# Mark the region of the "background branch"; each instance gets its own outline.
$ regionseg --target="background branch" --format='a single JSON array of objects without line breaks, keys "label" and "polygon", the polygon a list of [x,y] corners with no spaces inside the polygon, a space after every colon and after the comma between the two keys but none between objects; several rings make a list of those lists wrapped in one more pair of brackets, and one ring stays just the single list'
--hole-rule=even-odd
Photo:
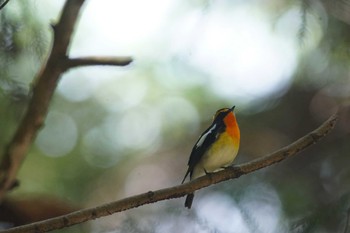
[{"label": "background branch", "polygon": [[68,58],[66,61],[66,69],[71,68],[83,66],[102,65],[124,66],[126,66],[132,62],[132,58],[130,57],[82,57],[80,58]]},{"label": "background branch", "polygon": [[132,61],[130,57],[90,57],[70,59],[67,55],[75,24],[78,18],[79,12],[85,0],[67,0],[64,6],[58,23],[52,26],[54,34],[54,39],[52,49],[47,61],[42,67],[41,70],[35,79],[33,86],[32,96],[25,114],[16,131],[12,139],[5,149],[0,166],[0,202],[2,201],[6,192],[16,184],[16,176],[21,165],[27,154],[28,150],[35,138],[37,133],[43,124],[48,111],[49,105],[58,82],[62,75],[67,69],[80,66],[97,65],[111,65],[124,66],[128,64]]},{"label": "background branch", "polygon": [[6,6],[9,1],[10,0],[5,0],[0,6],[0,10]]},{"label": "background branch", "polygon": [[330,132],[334,127],[338,117],[338,115],[334,114],[320,126],[316,129],[287,146],[273,153],[255,160],[234,167],[230,167],[222,171],[205,176],[194,180],[188,183],[181,185],[156,191],[151,191],[138,195],[130,197],[114,202],[106,204],[93,208],[86,209],[78,211],[65,215],[34,223],[2,231],[2,233],[20,233],[41,232],[45,232],[70,226],[125,210],[137,207],[143,205],[163,200],[181,197],[196,190],[227,180],[236,178],[281,161],[296,154],[309,146],[316,143]]},{"label": "background branch", "polygon": [[72,35],[75,23],[78,17],[80,9],[85,0],[70,0],[65,3],[59,22],[53,26],[54,32],[54,39],[52,49],[46,64],[44,64],[42,69],[35,79],[36,81],[33,86],[33,94],[26,112],[15,133],[12,139],[5,149],[0,166],[0,202],[2,201],[6,191],[10,189],[15,182],[19,168],[26,155],[28,150],[32,143],[38,131],[42,125],[48,111],[50,101],[59,79],[64,71],[64,64],[63,62],[66,58],[68,48]]}]

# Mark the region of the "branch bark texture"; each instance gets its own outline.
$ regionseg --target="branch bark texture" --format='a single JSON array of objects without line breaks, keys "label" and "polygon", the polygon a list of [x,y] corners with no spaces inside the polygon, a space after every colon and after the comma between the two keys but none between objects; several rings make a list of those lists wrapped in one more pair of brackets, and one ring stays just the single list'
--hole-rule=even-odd
[{"label": "branch bark texture", "polygon": [[234,167],[230,167],[219,172],[210,174],[194,180],[185,184],[169,188],[148,192],[96,207],[73,212],[69,214],[38,222],[22,226],[17,227],[0,232],[2,233],[23,233],[46,232],[70,226],[112,214],[143,205],[156,202],[163,200],[177,198],[184,196],[197,190],[223,181],[236,178],[279,162],[297,154],[311,145],[316,143],[330,132],[334,127],[337,121],[338,115],[334,114],[320,126],[318,128],[297,140],[291,144],[275,152],[255,160]]}]

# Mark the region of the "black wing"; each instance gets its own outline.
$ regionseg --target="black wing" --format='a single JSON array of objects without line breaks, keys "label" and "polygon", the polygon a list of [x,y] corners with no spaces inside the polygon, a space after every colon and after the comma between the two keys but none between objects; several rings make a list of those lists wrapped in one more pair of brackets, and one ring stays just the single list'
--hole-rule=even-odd
[{"label": "black wing", "polygon": [[193,148],[189,159],[188,166],[189,166],[184,178],[182,182],[183,183],[189,173],[192,174],[193,170],[195,166],[200,160],[204,154],[214,142],[215,141],[222,130],[219,124],[217,123],[213,123],[209,128],[205,130],[198,140]]}]

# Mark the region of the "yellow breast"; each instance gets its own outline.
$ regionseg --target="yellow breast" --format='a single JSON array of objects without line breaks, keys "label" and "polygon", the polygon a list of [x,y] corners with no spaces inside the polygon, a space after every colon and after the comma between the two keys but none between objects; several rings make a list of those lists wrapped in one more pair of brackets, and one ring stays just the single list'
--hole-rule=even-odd
[{"label": "yellow breast", "polygon": [[[231,109],[223,109],[217,112],[215,116],[213,125],[211,129],[204,136],[203,134],[201,138],[197,144],[202,144],[208,134],[213,133],[213,130],[216,130],[216,125],[215,120],[224,122],[218,122],[221,126],[224,125],[225,129],[218,137],[212,145],[207,145],[209,147],[205,153],[201,156],[197,164],[194,165],[193,170],[191,174],[191,179],[199,177],[205,174],[205,172],[211,173],[224,168],[231,164],[236,157],[239,149],[240,139],[240,132],[239,127],[234,114]],[[219,118],[222,112],[227,112],[223,119]],[[227,110],[231,110],[228,113]],[[222,129],[220,127],[220,132]]]},{"label": "yellow breast", "polygon": [[205,172],[214,172],[223,168],[231,164],[235,158],[238,152],[239,146],[239,140],[234,140],[228,133],[224,132],[219,137],[217,140],[211,147],[203,156],[200,162],[196,165],[194,169],[193,178],[199,177],[205,174]]}]

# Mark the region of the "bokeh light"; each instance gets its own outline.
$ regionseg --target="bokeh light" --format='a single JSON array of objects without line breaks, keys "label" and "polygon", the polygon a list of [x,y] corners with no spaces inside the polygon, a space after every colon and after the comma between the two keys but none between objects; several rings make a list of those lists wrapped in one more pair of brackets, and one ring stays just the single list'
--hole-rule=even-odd
[{"label": "bokeh light", "polygon": [[78,137],[78,132],[75,121],[68,115],[59,112],[51,111],[48,115],[45,122],[45,126],[43,130],[39,134],[36,140],[36,144],[41,151],[45,154],[49,156],[56,157],[65,155],[69,153],[76,145]]},{"label": "bokeh light", "polygon": [[210,231],[229,232],[235,232],[246,233],[250,232],[246,221],[245,223],[244,216],[241,212],[237,204],[230,198],[224,194],[214,192],[207,196],[205,196],[199,200],[197,198],[198,207],[196,211],[200,219],[205,222],[210,226]]}]

